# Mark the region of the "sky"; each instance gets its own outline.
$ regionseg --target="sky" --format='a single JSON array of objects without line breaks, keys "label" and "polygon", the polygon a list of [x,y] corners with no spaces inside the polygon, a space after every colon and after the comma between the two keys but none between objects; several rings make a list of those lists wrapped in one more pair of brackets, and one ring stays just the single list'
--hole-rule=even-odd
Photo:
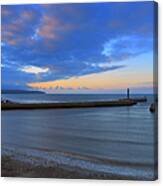
[{"label": "sky", "polygon": [[1,49],[2,55],[1,63],[2,89],[23,89],[42,90],[49,93],[121,93],[129,87],[135,93],[151,93],[153,88],[153,56],[154,58],[153,46],[154,32],[153,34],[154,20],[154,2],[149,2],[103,3],[71,4],[46,4],[24,5],[3,5],[1,8]]}]

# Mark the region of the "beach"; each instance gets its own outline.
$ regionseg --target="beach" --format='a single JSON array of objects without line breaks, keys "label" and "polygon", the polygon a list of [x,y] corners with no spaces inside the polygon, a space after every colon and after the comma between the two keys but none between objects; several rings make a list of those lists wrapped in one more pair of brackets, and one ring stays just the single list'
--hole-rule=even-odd
[{"label": "beach", "polygon": [[38,4],[22,4],[2,5],[2,41],[1,45],[2,51],[2,57],[1,72],[2,76],[1,89],[1,139],[2,177],[20,177],[90,179],[155,180],[158,176],[158,97],[158,61],[157,22],[158,6],[156,2],[111,2],[50,4],[46,5]]},{"label": "beach", "polygon": [[[33,165],[29,163],[26,163],[22,161],[16,160],[9,156],[2,156],[2,174],[1,172],[2,177],[38,177],[63,178],[93,178],[93,172],[92,174],[85,170],[81,170],[77,169],[73,170],[69,170],[69,169],[60,165],[51,166],[45,167],[46,166]],[[101,179],[105,179],[105,175],[100,175]],[[97,178],[97,176],[94,172],[94,178]]]},{"label": "beach", "polygon": [[1,158],[2,164],[1,168],[2,166],[1,176],[4,177],[23,177],[38,178],[42,177],[51,178],[60,178],[79,179],[134,179],[134,177],[126,176],[122,176],[114,174],[98,173],[94,171],[90,171],[82,169],[76,168],[72,168],[64,166],[58,164],[51,166],[34,165],[30,163],[27,163],[23,161],[16,160],[9,156],[2,156],[2,160]]},{"label": "beach", "polygon": [[[53,109],[22,109],[2,110],[2,176],[33,177],[79,178],[102,179],[121,179],[144,180],[152,180],[156,179],[157,162],[155,160],[154,148],[155,138],[153,129],[154,127],[154,115],[150,113],[149,106],[153,101],[152,96],[147,95],[148,101],[132,105],[134,106],[112,107],[71,108]],[[121,99],[122,95],[107,95],[101,96],[97,95],[76,95],[76,97],[69,95],[55,96],[57,95],[33,95],[31,102],[30,101],[31,95],[26,97],[26,103],[35,103],[34,99],[39,100],[39,99],[49,103],[49,99],[53,102],[61,104],[59,98],[63,101],[68,100],[72,103],[72,98],[77,104],[79,99],[83,102],[92,100],[96,102],[102,99],[103,102],[113,100]],[[10,100],[19,102],[23,95],[11,95]]]}]

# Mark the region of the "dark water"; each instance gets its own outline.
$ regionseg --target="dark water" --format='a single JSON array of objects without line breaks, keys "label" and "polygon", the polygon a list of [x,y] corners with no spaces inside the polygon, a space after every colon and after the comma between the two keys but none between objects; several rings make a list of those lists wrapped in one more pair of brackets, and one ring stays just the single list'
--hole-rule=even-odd
[{"label": "dark water", "polygon": [[[92,170],[124,175],[132,176],[136,178],[152,179],[154,176],[154,170],[153,166],[154,162],[154,115],[149,112],[149,106],[153,101],[152,95],[147,95],[148,102],[138,104],[130,107],[100,108],[68,109],[40,110],[2,111],[2,149],[13,149],[19,154],[24,153],[33,156],[42,157],[68,165],[75,166]],[[122,98],[122,95],[40,95],[29,95],[3,95],[3,97],[18,101],[23,101],[32,102],[36,101],[43,102],[87,101],[98,100],[108,100]]]}]

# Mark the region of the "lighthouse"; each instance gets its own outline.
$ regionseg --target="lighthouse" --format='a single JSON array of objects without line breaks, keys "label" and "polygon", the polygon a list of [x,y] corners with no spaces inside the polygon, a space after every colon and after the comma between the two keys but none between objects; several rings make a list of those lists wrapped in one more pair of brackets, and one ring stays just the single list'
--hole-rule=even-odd
[{"label": "lighthouse", "polygon": [[128,87],[127,90],[127,99],[130,99],[130,91]]}]

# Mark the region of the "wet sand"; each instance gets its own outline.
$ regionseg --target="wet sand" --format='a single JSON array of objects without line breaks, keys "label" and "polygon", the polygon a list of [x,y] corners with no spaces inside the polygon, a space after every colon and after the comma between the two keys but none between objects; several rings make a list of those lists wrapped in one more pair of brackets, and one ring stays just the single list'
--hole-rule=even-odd
[{"label": "wet sand", "polygon": [[44,178],[59,178],[78,179],[115,179],[124,180],[128,179],[133,180],[137,180],[137,179],[130,176],[121,176],[112,174],[100,173],[95,172],[77,168],[72,168],[64,166],[58,164],[51,166],[33,165],[33,164],[14,159],[12,156],[4,155],[2,155],[1,162],[1,176],[4,177],[15,177]]}]

